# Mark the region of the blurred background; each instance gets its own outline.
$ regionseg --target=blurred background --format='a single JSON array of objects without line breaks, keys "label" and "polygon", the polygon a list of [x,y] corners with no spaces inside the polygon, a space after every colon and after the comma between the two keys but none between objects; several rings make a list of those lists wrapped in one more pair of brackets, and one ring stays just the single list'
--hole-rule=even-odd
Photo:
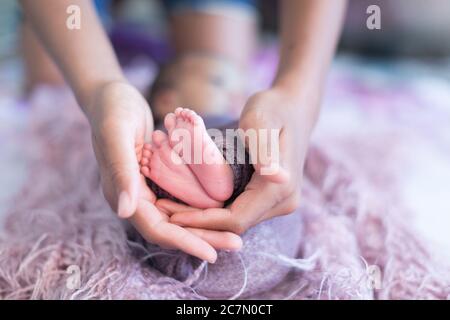
[{"label": "blurred background", "polygon": [[[432,56],[448,56],[450,52],[450,3],[445,0],[398,0],[394,1],[384,0],[351,0],[341,43],[341,50],[349,51],[367,55],[402,55],[427,57]],[[166,28],[165,12],[159,0],[114,0],[111,10],[114,23],[129,24],[156,37],[164,37]],[[2,60],[12,56],[17,53],[18,35],[17,31],[20,21],[18,1],[14,0],[3,0],[0,4],[0,56]],[[275,32],[277,22],[276,13],[276,1],[260,1],[260,23],[266,33]],[[366,12],[367,6],[377,4],[381,8],[382,16],[382,31],[372,31],[365,28],[367,16]],[[106,24],[111,25],[113,21],[107,21]]]},{"label": "blurred background", "polygon": [[[371,144],[376,148],[375,137],[382,136],[403,137],[394,149],[403,151],[393,170],[397,173],[400,194],[407,206],[417,213],[414,222],[419,230],[432,241],[450,248],[450,238],[448,231],[450,224],[450,89],[450,0],[352,0],[349,4],[345,25],[336,60],[331,71],[329,84],[324,101],[324,111],[315,134],[316,141],[336,139],[358,140],[356,145]],[[20,131],[27,124],[25,106],[22,93],[27,81],[24,70],[22,57],[27,54],[20,48],[20,12],[16,0],[1,0],[0,5],[0,147],[0,205],[10,194],[19,189],[25,175],[26,165],[17,147],[8,143],[7,137]],[[170,53],[171,48],[167,43],[167,29],[166,14],[160,2],[148,0],[116,0],[110,9],[113,15],[103,19],[123,63],[128,66],[137,60],[147,59],[157,63],[164,60]],[[276,43],[276,1],[261,1],[259,12],[263,43]],[[366,27],[367,7],[374,4],[381,8],[381,30],[370,30]],[[148,45],[140,45],[139,39],[151,39]],[[127,32],[133,28],[133,36]]]},{"label": "blurred background", "polygon": [[[339,49],[339,54],[349,54],[364,57],[389,59],[414,58],[424,61],[447,62],[450,55],[450,2],[445,0],[398,0],[394,1],[384,0],[349,0],[349,7]],[[97,0],[99,11],[105,26],[109,30],[111,38],[124,64],[139,55],[150,56],[158,62],[164,60],[170,49],[166,39],[168,35],[167,13],[161,1],[155,0]],[[2,76],[13,80],[6,90],[18,90],[23,87],[24,81],[19,57],[27,54],[22,48],[20,29],[22,21],[18,0],[5,0],[0,3],[0,63],[9,65],[13,71],[2,70]],[[277,1],[257,1],[260,28],[263,40],[272,39],[276,36],[277,16]],[[367,14],[365,9],[374,4],[381,8],[381,30],[369,30],[366,26]],[[151,39],[150,44],[138,44],[134,40]],[[135,38],[127,40],[129,29],[132,29]],[[443,77],[450,77],[450,73],[443,73]]]}]

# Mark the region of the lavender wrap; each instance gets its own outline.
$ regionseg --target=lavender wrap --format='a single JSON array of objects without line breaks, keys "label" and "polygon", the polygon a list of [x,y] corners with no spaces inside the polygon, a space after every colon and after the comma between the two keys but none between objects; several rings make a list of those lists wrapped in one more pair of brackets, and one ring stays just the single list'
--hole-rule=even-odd
[{"label": "lavender wrap", "polygon": [[[144,240],[131,227],[129,235],[132,241],[140,242],[150,253],[151,258],[149,263],[164,275],[186,283],[193,287],[198,294],[210,298],[224,299],[237,297],[241,298],[253,296],[269,290],[274,287],[282,281],[295,264],[302,237],[302,218],[298,211],[289,215],[275,218],[265,221],[255,226],[242,235],[244,247],[238,252],[219,251],[217,260],[215,264],[208,264],[194,257],[179,251],[163,249]],[[252,176],[254,169],[250,161],[249,154],[232,141],[225,141],[226,134],[217,137],[212,136],[213,140],[224,156],[228,160],[234,175],[234,187],[232,196],[224,204],[229,204],[242,192]],[[238,123],[224,117],[204,117],[207,128],[218,128],[224,133],[226,129],[234,129],[238,127]],[[148,184],[158,198],[167,198],[178,202],[182,202],[174,197],[147,178]]]}]

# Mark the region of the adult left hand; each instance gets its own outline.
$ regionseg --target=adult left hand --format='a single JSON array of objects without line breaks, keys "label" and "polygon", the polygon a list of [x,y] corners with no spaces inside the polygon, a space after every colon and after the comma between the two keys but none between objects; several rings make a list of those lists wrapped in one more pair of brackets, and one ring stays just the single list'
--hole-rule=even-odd
[{"label": "adult left hand", "polygon": [[[253,129],[279,129],[279,163],[275,163],[273,157],[270,164],[254,163],[255,173],[242,194],[227,208],[214,208],[203,210],[194,210],[187,212],[179,212],[172,215],[170,221],[181,226],[207,229],[212,230],[226,230],[237,234],[241,234],[251,227],[263,221],[274,217],[291,213],[298,208],[300,201],[300,192],[303,174],[303,169],[310,136],[315,120],[315,106],[309,105],[307,99],[291,94],[282,88],[275,87],[256,94],[249,99],[243,111],[240,121],[240,128],[244,130]],[[279,166],[279,170],[273,175],[263,175],[268,166]],[[249,149],[252,159],[257,159],[253,151]],[[257,149],[268,147],[260,142]]]}]

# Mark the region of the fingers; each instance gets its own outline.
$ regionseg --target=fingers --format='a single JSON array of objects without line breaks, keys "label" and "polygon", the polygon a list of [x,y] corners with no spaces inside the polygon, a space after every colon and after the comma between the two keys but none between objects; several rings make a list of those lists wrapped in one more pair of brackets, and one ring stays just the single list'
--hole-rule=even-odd
[{"label": "fingers", "polygon": [[[240,137],[247,148],[256,172],[270,182],[277,183],[286,183],[289,179],[288,171],[282,167],[280,157],[280,143],[282,128],[273,124],[270,120],[266,119],[267,115],[261,111],[254,111],[255,114],[247,115],[246,119],[241,119],[239,132]],[[249,117],[252,121],[248,120]]]},{"label": "fingers", "polygon": [[193,227],[198,228],[204,229],[232,231],[233,233],[232,223],[231,210],[224,208],[215,208],[213,209],[206,209],[204,210],[198,209],[194,211],[186,212],[177,212],[173,214],[170,218],[171,222],[181,226]]},{"label": "fingers", "polygon": [[[291,143],[288,138],[287,129],[284,128],[278,132],[272,132],[271,135],[270,142],[265,141],[268,139],[260,139],[260,148],[264,148],[264,145],[267,145],[266,149],[270,147],[270,156],[266,157],[266,161],[261,164],[257,169],[257,171],[266,181],[286,185],[291,184],[295,178],[295,173],[301,165],[292,170],[292,163],[290,167],[290,158],[292,157],[292,152],[293,146],[300,148],[299,146]],[[286,169],[290,168],[290,170]]]},{"label": "fingers", "polygon": [[[159,212],[155,212],[151,204],[144,205],[148,210],[149,215],[153,214],[153,217],[160,216],[156,219],[149,216],[146,220],[154,223],[154,227],[150,229],[145,229],[145,225],[140,219],[141,215],[140,210],[131,219],[140,233],[144,236],[151,233],[151,236],[146,237],[147,240],[156,243],[165,248],[177,248],[209,262],[213,262],[215,255],[209,247],[205,246],[205,242],[217,250],[230,250],[235,251],[241,249],[242,245],[242,239],[234,233],[199,229],[197,228],[182,228],[176,225],[172,225],[164,220],[163,216]],[[198,210],[166,199],[162,199],[157,201],[159,205],[158,209],[162,207],[169,211],[175,209],[182,209]],[[156,234],[151,231],[155,229],[160,229]],[[205,241],[199,243],[199,238]],[[192,236],[186,233],[187,230]],[[179,243],[176,239],[180,239]]]},{"label": "fingers", "polygon": [[289,182],[290,176],[286,169],[282,168],[280,164],[275,162],[271,162],[267,165],[259,167],[257,172],[265,179],[270,182],[281,184]]},{"label": "fingers", "polygon": [[[207,242],[216,249],[231,250],[239,250],[242,246],[242,239],[237,235],[233,233],[229,232],[217,231],[194,228],[185,228],[195,235],[199,237]],[[199,211],[199,209],[195,208],[166,199],[161,199],[156,201],[156,207],[164,212],[169,216],[176,212],[181,214],[189,212]]]},{"label": "fingers", "polygon": [[189,231],[207,242],[217,250],[227,250],[236,251],[241,249],[243,244],[241,238],[237,235],[233,233],[229,232],[217,231],[200,229],[196,228],[185,228]]},{"label": "fingers", "polygon": [[229,208],[214,208],[203,210],[190,208],[190,210],[183,212],[176,212],[170,216],[170,221],[181,226],[213,230],[230,231],[236,234],[240,235],[253,226],[265,220],[273,217],[290,213],[294,211],[298,208],[300,201],[300,193],[297,186],[283,185],[268,182],[259,175],[254,175],[246,189],[232,204]]},{"label": "fingers", "polygon": [[178,213],[185,212],[196,211],[200,209],[192,207],[191,207],[187,205],[178,203],[168,199],[158,199],[155,204],[157,208],[163,211],[169,216],[176,212],[180,212]]},{"label": "fingers", "polygon": [[271,209],[265,212],[264,217],[263,215],[262,220],[266,220],[275,217],[285,215],[292,213],[298,209],[300,205],[301,197],[301,196],[300,192],[294,192],[292,195],[285,199],[277,205]]},{"label": "fingers", "polygon": [[122,218],[127,218],[133,215],[136,210],[138,195],[138,190],[140,175],[139,167],[135,147],[135,141],[131,127],[117,122],[116,125],[111,124],[103,127],[100,133],[94,136],[94,144],[99,164],[103,168],[102,173],[110,184],[111,182],[116,201],[118,215]]},{"label": "fingers", "polygon": [[161,223],[155,226],[154,233],[154,242],[164,247],[170,247],[181,250],[186,253],[207,261],[210,263],[214,263],[217,258],[217,253],[213,247],[206,241],[195,235],[184,228],[164,221],[161,222]]},{"label": "fingers", "polygon": [[277,203],[273,196],[269,198],[270,190],[262,188],[263,189],[248,189],[236,199],[230,208],[215,208],[178,213],[173,214],[170,218],[170,221],[181,226],[191,227],[214,230],[230,231],[239,235],[243,233],[249,228],[259,223],[266,212],[274,207]]},{"label": "fingers", "polygon": [[[148,241],[167,248],[175,248],[206,261],[213,263],[217,260],[217,253],[213,247],[204,240],[187,230],[179,226],[172,224],[167,221],[167,217],[160,213],[156,207],[152,203],[140,200],[138,204],[137,211],[130,219],[131,222],[141,235]],[[212,237],[214,236],[208,235],[206,237]]]}]

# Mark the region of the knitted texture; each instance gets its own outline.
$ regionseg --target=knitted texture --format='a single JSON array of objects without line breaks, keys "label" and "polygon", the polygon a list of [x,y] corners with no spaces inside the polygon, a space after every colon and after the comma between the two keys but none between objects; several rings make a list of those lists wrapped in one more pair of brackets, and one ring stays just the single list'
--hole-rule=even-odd
[{"label": "knitted texture", "polygon": [[[411,225],[412,213],[406,210],[396,195],[395,177],[390,170],[396,164],[403,165],[402,158],[398,158],[397,138],[377,132],[369,141],[353,135],[352,140],[327,137],[324,142],[312,147],[308,154],[303,182],[302,205],[297,213],[264,222],[251,229],[243,236],[244,249],[236,253],[220,252],[217,264],[209,265],[177,251],[166,251],[147,243],[132,229],[127,229],[108,207],[102,195],[97,167],[92,151],[88,124],[69,94],[58,91],[39,90],[31,99],[30,122],[26,130],[16,131],[5,141],[22,147],[28,160],[27,181],[22,191],[11,200],[0,237],[0,299],[205,299],[219,297],[238,298],[327,299],[445,299],[450,297],[450,268],[442,252],[437,251]],[[68,273],[71,266],[79,271],[79,286],[69,285],[75,273]]]}]

